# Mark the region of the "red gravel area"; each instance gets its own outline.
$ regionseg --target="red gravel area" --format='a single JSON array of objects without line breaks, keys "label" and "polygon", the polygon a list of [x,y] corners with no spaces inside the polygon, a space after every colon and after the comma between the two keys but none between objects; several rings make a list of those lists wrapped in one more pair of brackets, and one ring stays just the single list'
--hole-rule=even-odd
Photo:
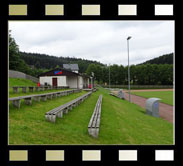
[{"label": "red gravel area", "polygon": [[[159,103],[159,111],[160,117],[172,123],[173,123],[173,106],[167,104],[161,103]],[[136,104],[144,108],[145,108],[146,102],[147,99],[139,96],[133,95],[131,93],[131,102]],[[128,94],[129,93],[125,92],[125,99],[128,100],[129,100]]]}]

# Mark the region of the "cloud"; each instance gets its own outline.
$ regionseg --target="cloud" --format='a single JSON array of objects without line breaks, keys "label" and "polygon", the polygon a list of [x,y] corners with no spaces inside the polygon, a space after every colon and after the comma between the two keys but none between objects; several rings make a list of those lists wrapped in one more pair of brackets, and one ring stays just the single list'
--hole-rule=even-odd
[{"label": "cloud", "polygon": [[15,39],[21,51],[42,53],[50,55],[68,57],[75,57],[99,61],[105,64],[120,64],[127,65],[127,42],[126,38],[131,35],[133,39],[130,39],[130,64],[136,64],[141,63],[152,58],[160,56],[167,53],[174,52],[174,21],[9,21],[9,29],[12,30],[12,35]]}]

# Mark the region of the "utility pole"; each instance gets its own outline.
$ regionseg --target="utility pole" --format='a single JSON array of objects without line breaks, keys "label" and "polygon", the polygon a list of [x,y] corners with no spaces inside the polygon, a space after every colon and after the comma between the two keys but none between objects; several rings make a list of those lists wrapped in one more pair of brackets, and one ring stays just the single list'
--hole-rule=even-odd
[{"label": "utility pole", "polygon": [[130,35],[127,39],[127,43],[128,57],[128,84],[129,98],[129,102],[131,102],[131,98],[130,85],[130,72],[129,59],[129,41],[132,37]]}]

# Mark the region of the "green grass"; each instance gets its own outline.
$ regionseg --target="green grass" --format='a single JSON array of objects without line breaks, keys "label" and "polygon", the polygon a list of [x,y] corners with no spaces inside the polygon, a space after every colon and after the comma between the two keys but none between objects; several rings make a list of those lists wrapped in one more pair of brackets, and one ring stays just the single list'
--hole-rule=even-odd
[{"label": "green grass", "polygon": [[9,87],[16,86],[36,86],[38,85],[30,80],[25,79],[21,78],[9,78]]},{"label": "green grass", "polygon": [[[99,89],[100,90],[94,93],[82,103],[60,119],[58,117],[56,123],[51,123],[45,120],[44,113],[73,99],[87,92],[76,93],[71,95],[49,100],[46,102],[41,101],[40,103],[34,101],[32,106],[28,106],[22,103],[19,110],[15,108],[10,103],[9,116],[9,144],[27,144],[25,145],[34,144],[173,144],[173,124],[160,118],[157,118],[146,115],[145,110],[139,106],[109,95],[107,90]],[[97,100],[100,94],[103,94],[103,99],[102,106],[100,130],[98,139],[89,136],[87,127],[95,106]]]},{"label": "green grass", "polygon": [[148,98],[154,97],[162,99],[160,101],[160,102],[174,106],[173,105],[173,91],[148,91],[144,92],[132,92],[132,94],[136,94],[135,95],[143,97]]}]

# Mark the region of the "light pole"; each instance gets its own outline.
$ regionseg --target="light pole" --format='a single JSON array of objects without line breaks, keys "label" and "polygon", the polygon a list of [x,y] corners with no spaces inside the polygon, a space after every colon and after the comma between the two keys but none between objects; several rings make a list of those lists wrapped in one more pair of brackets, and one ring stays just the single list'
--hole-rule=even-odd
[{"label": "light pole", "polygon": [[110,63],[109,65],[109,90],[110,88]]},{"label": "light pole", "polygon": [[91,87],[93,90],[94,86],[94,72],[91,72],[92,77],[91,78]]},{"label": "light pole", "polygon": [[128,55],[128,83],[129,97],[129,102],[131,102],[131,98],[130,89],[130,72],[129,59],[129,40],[133,37],[129,36],[127,39],[127,43]]}]

